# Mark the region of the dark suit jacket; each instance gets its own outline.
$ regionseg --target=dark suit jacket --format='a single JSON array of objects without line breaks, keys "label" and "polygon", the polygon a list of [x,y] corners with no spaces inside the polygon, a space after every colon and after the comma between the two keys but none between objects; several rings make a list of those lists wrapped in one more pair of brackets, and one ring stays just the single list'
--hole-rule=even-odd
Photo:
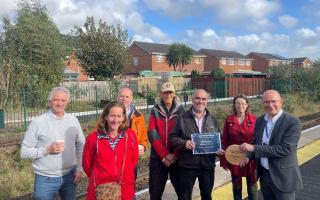
[{"label": "dark suit jacket", "polygon": [[[280,191],[285,192],[292,192],[302,188],[302,181],[297,158],[297,146],[299,139],[301,135],[301,124],[299,120],[295,117],[285,112],[284,112],[277,121],[273,129],[272,134],[269,141],[269,145],[262,145],[262,139],[264,130],[266,123],[264,115],[259,117],[256,122],[254,133],[254,142],[253,142],[255,149],[249,156],[249,157],[257,159],[257,163],[260,164],[260,157],[267,157],[268,159],[271,178],[274,184]],[[258,177],[259,175],[259,168],[258,166]]]}]

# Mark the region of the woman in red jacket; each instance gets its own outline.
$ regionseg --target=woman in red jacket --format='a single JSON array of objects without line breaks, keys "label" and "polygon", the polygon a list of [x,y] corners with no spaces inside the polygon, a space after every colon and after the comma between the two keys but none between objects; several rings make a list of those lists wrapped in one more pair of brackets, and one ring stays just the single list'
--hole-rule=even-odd
[{"label": "woman in red jacket", "polygon": [[[222,139],[223,148],[224,150],[229,146],[233,144],[237,144],[239,145],[245,142],[248,143],[252,143],[255,123],[257,118],[248,111],[249,107],[249,103],[247,98],[243,95],[239,95],[233,98],[233,110],[234,114],[228,116],[225,121],[223,134]],[[229,163],[225,160],[225,157],[221,157],[220,162],[221,166],[225,169],[230,170],[232,178],[234,200],[242,200],[242,177],[246,177],[247,183],[248,199],[253,200],[257,199],[257,180],[255,172],[255,163],[252,159],[245,167],[241,167],[233,165]]]},{"label": "woman in red jacket", "polygon": [[134,168],[137,164],[138,158],[138,145],[136,136],[132,130],[128,126],[126,115],[126,110],[123,104],[113,101],[108,104],[104,109],[98,121],[97,129],[90,133],[87,137],[84,149],[82,162],[83,168],[89,178],[89,182],[87,196],[88,200],[96,200],[96,194],[95,190],[98,185],[113,182],[121,183],[121,200],[131,200],[135,198],[134,181]]}]

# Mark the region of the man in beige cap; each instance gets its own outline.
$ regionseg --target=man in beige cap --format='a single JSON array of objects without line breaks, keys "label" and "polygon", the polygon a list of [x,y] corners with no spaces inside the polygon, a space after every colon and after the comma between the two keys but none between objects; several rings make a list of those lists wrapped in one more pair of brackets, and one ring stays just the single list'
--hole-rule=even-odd
[{"label": "man in beige cap", "polygon": [[170,143],[170,139],[169,134],[175,125],[177,120],[184,111],[183,107],[177,103],[176,98],[174,86],[171,83],[167,82],[162,85],[160,95],[160,102],[156,103],[151,111],[149,122],[148,132],[148,136],[151,146],[149,173],[149,191],[151,200],[161,200],[163,192],[168,178],[168,174],[170,174],[170,179],[172,184],[175,189],[176,193],[179,194],[177,180],[178,182],[178,174],[176,162],[177,157],[177,153],[172,147]]}]

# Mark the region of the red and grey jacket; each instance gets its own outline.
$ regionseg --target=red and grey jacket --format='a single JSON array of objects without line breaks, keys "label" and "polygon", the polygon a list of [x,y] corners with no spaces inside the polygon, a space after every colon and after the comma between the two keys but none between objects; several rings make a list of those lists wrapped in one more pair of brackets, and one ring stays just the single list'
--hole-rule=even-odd
[{"label": "red and grey jacket", "polygon": [[170,153],[174,153],[177,155],[176,151],[174,152],[172,147],[170,143],[170,138],[169,134],[176,123],[178,118],[184,111],[183,107],[174,100],[173,104],[170,110],[168,112],[167,110],[162,102],[155,104],[150,114],[148,132],[148,138],[151,144],[151,157],[155,156],[154,153],[162,160],[166,155]]}]

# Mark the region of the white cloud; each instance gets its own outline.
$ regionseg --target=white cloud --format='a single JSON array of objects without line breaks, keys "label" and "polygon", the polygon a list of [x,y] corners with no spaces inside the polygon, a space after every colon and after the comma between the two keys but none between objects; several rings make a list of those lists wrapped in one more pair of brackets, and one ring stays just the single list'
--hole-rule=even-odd
[{"label": "white cloud", "polygon": [[[254,51],[259,52],[273,53],[281,55],[287,57],[298,57],[307,56],[314,59],[319,58],[320,34],[320,27],[316,27],[314,30],[305,28],[297,30],[295,32],[288,34],[276,34],[268,32],[264,32],[259,34],[253,34],[233,35],[219,34],[212,29],[206,29],[202,32],[198,30],[188,30],[194,32],[194,36],[188,38],[188,44],[193,48],[197,50],[203,48],[219,49],[237,51],[245,55],[250,52]],[[208,39],[205,34],[202,34],[207,30],[213,30],[217,37],[212,38],[212,37]]]},{"label": "white cloud", "polygon": [[144,2],[147,6],[149,8],[152,10],[164,12],[167,15],[175,19],[183,18],[184,17],[198,14],[199,13],[201,9],[194,9],[196,8],[200,6],[201,6],[197,1],[193,0],[144,0]]},{"label": "white cloud", "polygon": [[136,34],[134,35],[133,36],[133,41],[137,41],[148,42],[152,42],[150,43],[155,42],[150,38],[141,36],[141,35]]},{"label": "white cloud", "polygon": [[[47,8],[50,16],[56,24],[60,31],[65,34],[69,33],[74,26],[83,26],[87,16],[93,16],[97,23],[99,19],[101,19],[109,24],[114,25],[121,24],[126,29],[134,34],[134,37],[144,40],[168,40],[168,36],[159,28],[150,24],[146,23],[140,13],[138,11],[137,13],[139,0],[97,0],[93,1],[89,0],[44,0],[43,3]],[[2,0],[2,5],[0,8],[0,14],[5,13],[9,13],[16,10],[18,0]]]},{"label": "white cloud", "polygon": [[245,10],[241,12],[248,16],[248,17],[252,17],[258,19],[264,18],[277,11],[280,9],[280,5],[277,1],[261,0],[244,0]]},{"label": "white cloud", "polygon": [[144,0],[144,2],[150,9],[162,12],[171,17],[176,18],[191,17],[189,16],[195,15],[197,16],[202,14],[206,11],[210,12],[218,18],[220,22],[225,23],[229,23],[233,24],[243,20],[260,20],[269,17],[269,15],[278,11],[281,7],[279,1],[259,0],[201,0],[197,1],[193,0]]},{"label": "white cloud", "polygon": [[259,0],[201,0],[201,1],[204,6],[208,6],[212,8],[216,12],[217,12],[219,18],[223,21],[237,21],[243,19],[250,19],[248,18],[260,19],[264,18],[273,13],[279,10],[280,6],[279,2],[277,1]]},{"label": "white cloud", "polygon": [[206,29],[202,34],[203,37],[208,38],[217,38],[218,40],[218,35],[216,33],[213,29]]},{"label": "white cloud", "polygon": [[[242,0],[237,2],[238,6],[236,8],[236,12],[232,15],[227,16],[226,19],[230,21],[245,27],[250,31],[259,32],[269,31],[274,28],[273,22],[269,20],[270,15],[276,13],[280,9],[280,5],[276,1],[258,0]],[[219,15],[221,21],[224,22],[224,10],[220,10]],[[237,1],[233,0],[231,1]],[[224,8],[227,9],[227,7]]]},{"label": "white cloud", "polygon": [[286,28],[291,28],[296,26],[298,22],[298,19],[289,15],[282,15],[278,17],[278,19],[280,23],[281,24]]},{"label": "white cloud", "polygon": [[306,55],[314,55],[314,58],[320,58],[319,56],[320,36],[319,27],[318,27],[314,30],[307,28],[303,28],[296,30],[292,37],[292,40],[297,48],[295,50],[298,52],[300,52]]},{"label": "white cloud", "polygon": [[168,36],[158,28],[149,24],[144,22],[142,17],[138,12],[134,12],[130,14],[127,19],[127,26],[131,28],[132,30],[142,37],[147,38],[153,38],[157,40],[167,40],[168,38]]},{"label": "white cloud", "polygon": [[51,16],[57,25],[61,32],[68,33],[74,25],[82,26],[84,23],[87,16],[93,16],[97,21],[100,19],[114,25],[121,24],[125,24],[127,16],[133,10],[137,7],[135,4],[138,0],[119,0],[115,1],[111,0],[99,0],[93,1],[85,0],[81,1],[73,0],[45,0],[44,3],[47,7]]},{"label": "white cloud", "polygon": [[303,38],[313,38],[317,37],[318,34],[314,31],[308,28],[300,28],[302,29],[298,29],[296,32],[297,35],[302,37]]},{"label": "white cloud", "polygon": [[265,19],[252,19],[247,22],[244,22],[244,26],[248,28],[246,29],[255,32],[262,32],[269,31],[273,29],[274,29],[274,25],[269,19],[263,18]]},{"label": "white cloud", "polygon": [[186,33],[188,37],[193,37],[195,34],[193,30],[189,29],[190,30],[186,30]]},{"label": "white cloud", "polygon": [[10,15],[11,13],[17,9],[17,4],[18,0],[1,0],[0,13],[1,19],[4,16]]},{"label": "white cloud", "polygon": [[[245,54],[251,51],[269,52],[289,57],[308,56],[314,58],[318,58],[320,54],[319,50],[320,42],[320,26],[312,28],[300,28],[286,34],[272,33],[275,27],[273,19],[277,17],[281,8],[281,1],[277,0],[169,0],[143,0],[144,5],[140,6],[142,1],[135,0],[43,0],[44,3],[48,9],[50,15],[62,33],[68,33],[74,25],[83,26],[86,16],[93,16],[97,20],[101,19],[112,25],[120,24],[132,34],[134,40],[153,42],[166,43],[177,42],[172,38],[177,37],[179,41],[189,44],[193,49],[207,48],[233,50]],[[177,36],[170,36],[164,31],[150,22],[143,15],[151,10],[160,12],[175,19],[188,18],[195,16],[206,17],[205,22],[209,23],[207,28],[198,28],[204,25],[202,22],[197,23],[195,22],[185,30],[178,30]],[[18,0],[1,0],[0,15],[6,15],[13,16],[12,12],[16,10]],[[282,15],[278,17],[279,23],[285,27],[290,28],[296,27],[299,21],[295,17],[288,15]],[[240,34],[231,30],[239,31],[250,30],[251,32],[243,32]],[[221,29],[215,29],[211,24],[216,24]],[[311,14],[313,15],[319,13],[319,9]],[[310,5],[309,9],[316,7]],[[209,12],[211,16],[207,15]]]}]

